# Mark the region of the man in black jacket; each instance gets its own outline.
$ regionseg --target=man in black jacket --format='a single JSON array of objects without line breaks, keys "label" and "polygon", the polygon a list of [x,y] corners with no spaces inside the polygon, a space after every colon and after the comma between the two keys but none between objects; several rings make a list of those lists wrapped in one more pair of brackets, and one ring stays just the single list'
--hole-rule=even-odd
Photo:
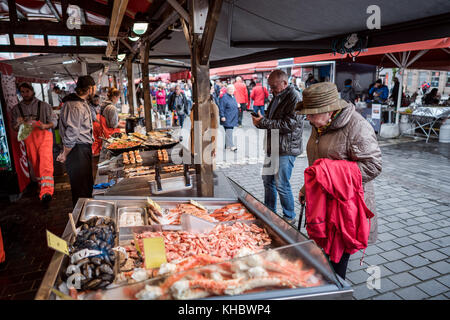
[{"label": "man in black jacket", "polygon": [[186,115],[188,112],[189,105],[185,94],[181,90],[180,84],[175,87],[175,92],[169,96],[168,105],[169,110],[174,111],[176,112],[179,120],[179,123],[180,127],[183,127],[184,120]]},{"label": "man in black jacket", "polygon": [[[256,127],[260,129],[267,129],[266,144],[266,153],[267,155],[262,177],[265,190],[265,205],[269,207],[272,211],[276,212],[277,190],[279,195],[284,217],[288,222],[292,223],[296,215],[294,209],[294,199],[291,188],[290,179],[293,167],[297,156],[302,153],[303,116],[295,114],[295,106],[300,100],[299,92],[292,86],[288,84],[288,77],[286,73],[280,70],[274,70],[270,75],[268,79],[269,86],[274,96],[266,112],[266,117],[259,116],[253,118],[253,122]],[[269,166],[272,170],[268,170]]]}]

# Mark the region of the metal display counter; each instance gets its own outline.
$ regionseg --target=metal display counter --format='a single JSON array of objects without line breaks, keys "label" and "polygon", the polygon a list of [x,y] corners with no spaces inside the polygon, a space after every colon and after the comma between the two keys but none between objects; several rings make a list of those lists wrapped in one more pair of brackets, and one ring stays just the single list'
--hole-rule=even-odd
[{"label": "metal display counter", "polygon": [[413,110],[412,113],[400,112],[400,114],[408,116],[412,120],[413,127],[410,131],[415,133],[416,129],[420,129],[424,134],[426,138],[426,143],[433,134],[439,138],[439,134],[435,131],[437,130],[436,126],[442,123],[442,121],[450,117],[450,107],[446,106],[421,106],[423,107],[418,107]]},{"label": "metal display counter", "polygon": [[[317,285],[309,287],[300,286],[281,289],[274,287],[263,288],[264,291],[244,293],[240,292],[219,296],[203,297],[207,299],[337,299],[352,299],[352,289],[348,283],[335,274],[323,252],[315,243],[271,211],[255,198],[231,180],[231,184],[236,192],[236,196],[231,198],[194,198],[199,204],[211,210],[228,204],[240,202],[257,218],[251,222],[265,228],[272,241],[272,246],[254,255],[255,258],[276,254],[285,257],[289,256],[301,261],[301,264],[313,269],[320,280]],[[56,299],[56,295],[52,292],[52,288],[58,289],[62,281],[61,275],[69,264],[69,257],[56,251],[36,295],[36,299]],[[126,292],[133,290],[133,286],[143,286],[160,281],[164,281],[163,277],[159,276],[142,282],[113,287],[106,290],[98,291],[86,294],[85,299],[122,299],[131,298],[123,296],[124,288]],[[146,202],[146,197],[104,197],[103,199],[114,204],[116,209],[126,205],[134,205]],[[175,206],[179,203],[186,203],[193,198],[179,197],[152,197],[152,199],[163,207]],[[80,225],[79,218],[89,200],[84,198],[79,200],[73,212],[75,224]],[[71,243],[76,238],[68,222],[62,238]],[[228,261],[233,262],[253,256],[245,256],[241,258],[236,258]],[[118,239],[121,239],[122,228],[118,227],[119,233]],[[201,267],[192,269],[201,271]],[[216,267],[221,265],[216,263]]]}]

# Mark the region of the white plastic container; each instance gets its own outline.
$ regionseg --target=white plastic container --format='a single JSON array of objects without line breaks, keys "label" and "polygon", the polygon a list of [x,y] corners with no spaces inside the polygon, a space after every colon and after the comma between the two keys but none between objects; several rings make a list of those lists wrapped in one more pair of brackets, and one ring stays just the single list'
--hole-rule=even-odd
[{"label": "white plastic container", "polygon": [[450,121],[448,120],[443,124],[441,125],[439,133],[439,142],[442,143],[450,143]]},{"label": "white plastic container", "polygon": [[387,123],[389,124],[382,124],[380,130],[380,135],[382,138],[386,138],[386,139],[398,137],[400,134],[399,125],[395,124]]},{"label": "white plastic container", "polygon": [[401,115],[400,119],[400,123],[399,127],[400,131],[400,134],[413,134],[413,128],[414,128],[413,124],[409,122],[409,117],[405,115]]}]

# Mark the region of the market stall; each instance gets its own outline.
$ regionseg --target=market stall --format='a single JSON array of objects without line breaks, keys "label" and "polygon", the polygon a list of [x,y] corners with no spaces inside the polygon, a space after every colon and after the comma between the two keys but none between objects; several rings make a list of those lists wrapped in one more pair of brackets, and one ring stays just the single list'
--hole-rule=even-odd
[{"label": "market stall", "polygon": [[409,108],[409,112],[403,111],[398,113],[409,118],[412,124],[411,128],[404,133],[407,134],[416,134],[417,131],[424,134],[426,138],[426,142],[428,143],[429,139],[432,135],[439,137],[439,128],[446,119],[450,118],[450,106],[420,106],[411,111]]},{"label": "market stall", "polygon": [[[222,299],[312,299],[323,298],[348,299],[352,297],[352,290],[347,282],[338,277],[331,268],[321,249],[235,183],[231,182],[236,192],[235,198],[186,198],[106,197],[101,200],[79,199],[73,213],[76,231],[69,222],[62,237],[69,243],[69,256],[59,252],[55,253],[35,299],[59,299],[63,298],[92,299],[191,299],[195,298]],[[163,259],[156,263],[152,255],[157,250],[147,251],[147,242],[163,240]],[[82,249],[97,250],[88,252]]]},{"label": "market stall", "polygon": [[[95,178],[93,196],[96,198],[102,196],[147,196],[152,195],[172,197],[176,196],[195,197],[200,196],[198,189],[198,176],[195,169],[194,161],[191,157],[191,153],[179,143],[180,139],[177,135],[178,130],[154,130],[146,135],[135,133],[128,135],[123,134],[116,138],[111,138],[107,140],[100,154],[97,173]],[[234,194],[222,173],[218,173],[214,178],[214,197],[228,197]]]}]

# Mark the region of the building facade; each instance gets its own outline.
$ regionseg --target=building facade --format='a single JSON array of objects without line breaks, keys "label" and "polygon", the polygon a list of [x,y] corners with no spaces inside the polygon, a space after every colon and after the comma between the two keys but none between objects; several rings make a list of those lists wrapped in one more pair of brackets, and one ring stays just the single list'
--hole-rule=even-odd
[{"label": "building facade", "polygon": [[417,70],[409,69],[405,71],[403,79],[403,87],[406,89],[403,91],[411,95],[419,89],[422,85],[425,82],[430,84],[430,89],[437,88],[440,95],[446,96],[450,95],[450,72],[446,71]]}]

